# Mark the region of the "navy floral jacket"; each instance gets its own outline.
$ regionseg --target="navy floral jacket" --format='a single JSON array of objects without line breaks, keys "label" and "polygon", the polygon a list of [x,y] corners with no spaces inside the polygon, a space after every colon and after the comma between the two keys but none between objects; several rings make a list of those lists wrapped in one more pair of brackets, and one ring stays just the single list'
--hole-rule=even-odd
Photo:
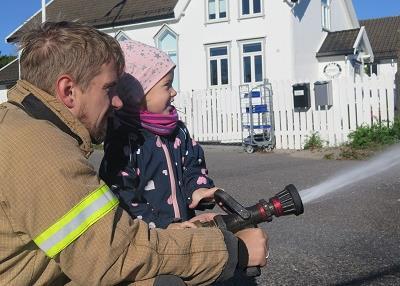
[{"label": "navy floral jacket", "polygon": [[189,220],[196,213],[188,207],[191,202],[193,192],[199,188],[209,188],[214,187],[213,181],[209,178],[203,150],[199,144],[191,138],[187,129],[183,122],[179,121],[175,130],[170,136],[158,136],[144,129],[139,129],[128,126],[110,123],[104,146],[105,154],[100,169],[100,176],[109,186],[113,186],[121,202],[121,206],[133,216],[146,221],[150,227],[166,228],[170,223]]}]

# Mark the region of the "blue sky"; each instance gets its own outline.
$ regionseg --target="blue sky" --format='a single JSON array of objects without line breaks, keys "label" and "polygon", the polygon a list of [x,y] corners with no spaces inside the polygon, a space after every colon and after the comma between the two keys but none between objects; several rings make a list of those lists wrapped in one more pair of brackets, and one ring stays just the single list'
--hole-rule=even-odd
[{"label": "blue sky", "polygon": [[[2,0],[2,8],[0,14],[0,51],[2,55],[16,54],[16,49],[11,45],[5,43],[5,38],[10,34],[26,20],[41,8],[41,0]],[[400,0],[353,0],[357,15],[359,19],[375,18],[396,15],[400,15]],[[118,1],[116,0],[107,0],[110,1]],[[314,2],[318,0],[310,0]]]}]

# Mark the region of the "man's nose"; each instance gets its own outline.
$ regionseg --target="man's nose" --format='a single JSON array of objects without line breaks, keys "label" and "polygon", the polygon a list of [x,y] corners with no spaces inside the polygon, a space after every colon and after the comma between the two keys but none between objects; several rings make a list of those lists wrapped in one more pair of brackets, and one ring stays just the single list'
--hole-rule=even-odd
[{"label": "man's nose", "polygon": [[114,109],[117,110],[121,109],[123,107],[123,103],[119,96],[118,95],[114,95],[111,100],[111,104]]}]

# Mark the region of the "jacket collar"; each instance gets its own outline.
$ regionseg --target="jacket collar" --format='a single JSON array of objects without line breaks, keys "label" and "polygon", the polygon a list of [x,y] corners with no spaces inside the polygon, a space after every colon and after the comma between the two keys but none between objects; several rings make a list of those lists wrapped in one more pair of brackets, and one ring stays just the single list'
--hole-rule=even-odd
[{"label": "jacket collar", "polygon": [[89,157],[93,150],[89,132],[79,120],[75,118],[71,112],[57,99],[53,96],[36,87],[28,82],[20,79],[15,86],[8,91],[8,100],[22,107],[29,115],[38,119],[47,120],[51,122],[64,132],[75,138],[79,144],[80,148],[86,157]]}]

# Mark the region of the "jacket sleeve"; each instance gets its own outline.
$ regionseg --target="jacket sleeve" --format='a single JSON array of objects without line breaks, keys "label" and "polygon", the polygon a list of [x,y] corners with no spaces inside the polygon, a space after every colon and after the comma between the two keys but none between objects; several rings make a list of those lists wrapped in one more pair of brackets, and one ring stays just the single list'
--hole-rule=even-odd
[{"label": "jacket sleeve", "polygon": [[[227,247],[222,232],[216,229],[189,229],[180,231],[170,230],[149,229],[146,223],[139,220],[132,220],[127,213],[118,208],[114,208],[80,234],[74,241],[64,248],[54,258],[63,272],[78,285],[114,285],[124,281],[140,281],[150,279],[162,274],[172,274],[182,277],[188,285],[208,285],[219,277],[234,274],[231,265],[235,265],[235,245]],[[10,172],[20,172],[22,177],[12,176],[14,188],[13,194],[10,193],[9,201],[16,210],[13,214],[16,219],[15,225],[19,231],[24,232],[33,239],[71,211],[77,203],[102,184],[94,169],[80,151],[73,138],[64,139],[67,135],[62,134],[60,140],[49,140],[53,134],[41,134],[28,134],[36,139],[26,143],[34,148],[24,148],[15,153],[14,164],[10,166]],[[38,248],[32,243],[31,247]]]},{"label": "jacket sleeve", "polygon": [[203,148],[195,140],[191,138],[187,129],[185,126],[181,127],[182,132],[184,132],[185,140],[186,153],[184,157],[183,168],[183,178],[186,195],[191,198],[194,191],[200,188],[210,188],[214,187],[213,181],[208,175],[208,170],[206,166],[206,162]]}]

